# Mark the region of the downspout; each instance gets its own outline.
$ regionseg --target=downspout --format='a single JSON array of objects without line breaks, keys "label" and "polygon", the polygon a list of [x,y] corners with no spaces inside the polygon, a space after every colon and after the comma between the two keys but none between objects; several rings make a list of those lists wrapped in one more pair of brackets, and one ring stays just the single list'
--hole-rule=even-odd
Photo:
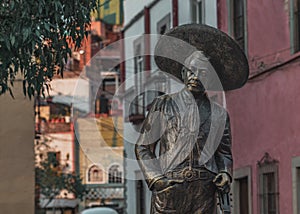
[{"label": "downspout", "polygon": [[149,77],[150,75],[151,64],[150,53],[150,40],[148,34],[150,34],[150,11],[149,7],[145,7],[144,10],[144,35],[145,33],[144,42],[145,51],[144,54],[145,60],[144,69],[146,72],[146,76]]},{"label": "downspout", "polygon": [[178,25],[178,0],[172,0],[172,15],[173,27],[179,26]]},{"label": "downspout", "polygon": [[125,71],[126,73],[125,68],[125,51],[124,36],[124,31],[122,31],[121,34],[121,56],[120,71],[120,78],[121,84],[124,83],[125,85]]}]

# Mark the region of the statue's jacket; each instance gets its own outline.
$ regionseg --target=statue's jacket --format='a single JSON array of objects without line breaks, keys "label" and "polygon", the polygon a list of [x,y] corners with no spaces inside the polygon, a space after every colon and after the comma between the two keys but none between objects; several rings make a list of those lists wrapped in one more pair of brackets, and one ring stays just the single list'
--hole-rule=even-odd
[{"label": "statue's jacket", "polygon": [[215,174],[222,172],[228,173],[231,177],[232,164],[231,141],[230,123],[228,114],[224,108],[217,104],[208,100],[205,102],[198,102],[186,88],[181,91],[173,94],[168,94],[155,98],[144,122],[141,129],[141,133],[135,147],[136,157],[145,177],[149,189],[152,189],[154,182],[164,176],[170,171],[180,170],[189,167],[195,168],[202,167]]}]

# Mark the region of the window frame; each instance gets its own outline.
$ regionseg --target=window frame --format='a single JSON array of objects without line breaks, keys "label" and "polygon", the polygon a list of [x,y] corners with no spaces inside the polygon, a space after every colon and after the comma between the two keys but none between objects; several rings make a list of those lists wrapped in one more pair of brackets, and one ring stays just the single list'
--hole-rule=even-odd
[{"label": "window frame", "polygon": [[[237,1],[235,0],[227,0],[228,16],[228,33],[231,37],[235,39],[234,36],[234,1]],[[244,36],[244,43],[243,48],[244,52],[248,57],[248,37],[247,14],[247,0],[240,0],[243,1],[243,16]]]},{"label": "window frame", "polygon": [[262,194],[264,194],[264,188],[263,183],[264,175],[268,174],[269,173],[274,173],[275,191],[276,196],[275,198],[276,214],[278,214],[280,213],[279,208],[279,189],[278,170],[278,162],[274,160],[270,161],[266,159],[265,162],[262,163],[258,163],[257,169],[258,171],[258,199],[259,203],[258,210],[259,208],[259,213],[263,214],[267,214],[268,213],[264,213],[263,206],[264,208],[264,200],[262,200]]},{"label": "window frame", "polygon": [[[190,17],[191,23],[204,24],[205,22],[205,0],[190,0],[190,10],[191,12]],[[196,17],[197,21],[193,20],[193,12],[194,4],[197,8],[196,9]],[[201,3],[201,20],[199,20],[200,15],[199,12],[199,3]]]},{"label": "window frame", "polygon": [[147,190],[143,175],[143,173],[139,170],[135,170],[135,195],[136,209],[137,213],[141,214],[145,214],[146,206],[146,201],[145,199],[147,198],[146,195]]},{"label": "window frame", "polygon": [[240,179],[247,178],[248,180],[248,205],[249,205],[248,209],[248,213],[251,214],[252,212],[252,173],[251,166],[247,166],[245,167],[244,167],[234,170],[233,175],[233,209],[234,213],[239,213],[240,207],[240,200],[239,196],[240,192],[239,185],[240,184],[239,181]]},{"label": "window frame", "polygon": [[[105,183],[105,178],[104,171],[103,167],[97,164],[92,164],[94,165],[90,165],[87,169],[87,176],[86,183],[89,184],[101,184]],[[100,181],[92,181],[91,179],[91,175],[90,173],[93,167],[97,168],[100,174],[101,172],[102,174],[102,180]]]},{"label": "window frame", "polygon": [[[138,37],[135,41],[134,39],[133,45],[134,53],[134,80],[135,81],[134,86],[137,91],[138,97],[144,90],[143,91],[144,80],[144,76],[145,56],[145,52],[144,54],[145,49],[144,44],[144,40],[143,36]],[[145,105],[144,96],[141,98],[137,98],[137,102],[135,105],[135,115],[145,115]]]},{"label": "window frame", "polygon": [[[298,0],[290,0],[290,44],[291,54],[294,54],[300,52],[300,1]],[[298,17],[294,15],[296,14],[294,13],[298,13]],[[299,26],[296,26],[297,25]]]},{"label": "window frame", "polygon": [[[297,177],[297,173],[298,169],[300,172],[300,156],[296,157],[292,157],[292,179],[293,203],[293,214],[295,214],[299,213],[300,209],[300,204],[298,203],[296,203],[300,201],[300,191],[299,191],[297,195],[297,189],[300,190],[300,182],[300,178]],[[297,183],[299,183],[299,187],[298,185]]]},{"label": "window frame", "polygon": [[[123,177],[122,179],[123,174],[123,170],[121,165],[117,163],[113,163],[115,164],[111,164],[108,168],[107,175],[108,176],[107,179],[107,183],[112,184],[122,184],[123,182]],[[112,181],[111,178],[111,168],[117,166],[117,172],[120,173],[120,174],[116,176],[115,174],[112,175],[113,179]],[[117,179],[117,183],[116,181]]]},{"label": "window frame", "polygon": [[161,30],[163,26],[166,26],[165,32],[170,29],[171,23],[171,14],[169,13],[166,15],[161,19],[157,22],[157,34],[161,34]]}]

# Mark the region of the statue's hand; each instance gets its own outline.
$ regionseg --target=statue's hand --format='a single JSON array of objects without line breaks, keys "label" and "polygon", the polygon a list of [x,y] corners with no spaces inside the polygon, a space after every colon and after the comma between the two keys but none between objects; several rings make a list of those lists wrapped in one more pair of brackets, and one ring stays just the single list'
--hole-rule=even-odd
[{"label": "statue's hand", "polygon": [[181,183],[184,181],[182,180],[169,179],[165,177],[162,178],[156,181],[153,185],[153,190],[157,191],[161,191],[173,186],[177,183]]},{"label": "statue's hand", "polygon": [[230,190],[230,186],[231,180],[230,176],[226,173],[224,172],[222,172],[218,174],[217,175],[214,179],[213,181],[219,190],[223,192],[224,193],[228,193]]}]

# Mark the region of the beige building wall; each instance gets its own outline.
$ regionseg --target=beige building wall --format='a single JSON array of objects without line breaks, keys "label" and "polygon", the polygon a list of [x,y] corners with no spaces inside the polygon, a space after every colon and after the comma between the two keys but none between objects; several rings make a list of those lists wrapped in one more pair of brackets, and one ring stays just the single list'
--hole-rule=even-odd
[{"label": "beige building wall", "polygon": [[[124,152],[123,143],[123,139],[121,135],[123,132],[123,122],[121,117],[117,118],[108,117],[103,117],[99,118],[81,118],[77,119],[77,136],[79,141],[80,147],[79,161],[80,167],[80,175],[83,179],[83,183],[87,184],[91,184],[88,180],[88,171],[91,166],[97,165],[103,170],[104,174],[103,173],[104,178],[102,183],[108,183],[108,170],[112,164],[116,164],[120,166],[120,171],[121,169],[123,173],[123,150]],[[116,145],[112,146],[113,142],[114,130],[114,125],[118,131],[116,138]],[[116,118],[118,121],[116,123]]]},{"label": "beige building wall", "polygon": [[15,100],[8,94],[0,96],[0,213],[12,214],[21,213],[34,213],[34,148],[34,113],[33,100],[30,101],[27,97],[25,99],[22,91],[22,82],[15,82],[14,92]]}]

